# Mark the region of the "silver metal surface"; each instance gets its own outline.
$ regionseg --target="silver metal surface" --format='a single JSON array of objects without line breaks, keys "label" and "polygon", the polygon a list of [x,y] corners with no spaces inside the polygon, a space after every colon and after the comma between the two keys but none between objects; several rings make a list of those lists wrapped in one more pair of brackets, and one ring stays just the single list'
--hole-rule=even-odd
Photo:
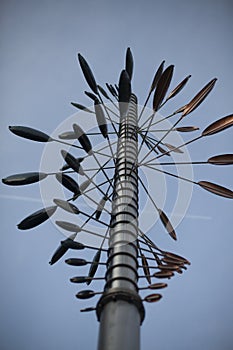
[{"label": "silver metal surface", "polygon": [[[103,296],[99,303],[100,315],[100,326],[98,350],[139,350],[140,344],[140,326],[142,319],[139,310],[143,308],[137,292],[137,246],[136,241],[138,233],[138,178],[137,169],[134,165],[138,157],[137,128],[138,127],[137,100],[136,96],[132,94],[130,100],[128,112],[126,116],[121,117],[117,150],[117,157],[115,171],[114,194],[112,205],[112,214],[109,245],[110,250],[107,268],[105,291]],[[119,291],[119,296],[114,300],[114,291]],[[131,302],[134,297],[137,302]],[[122,299],[121,290],[124,294]],[[109,299],[109,295],[113,297]]]}]

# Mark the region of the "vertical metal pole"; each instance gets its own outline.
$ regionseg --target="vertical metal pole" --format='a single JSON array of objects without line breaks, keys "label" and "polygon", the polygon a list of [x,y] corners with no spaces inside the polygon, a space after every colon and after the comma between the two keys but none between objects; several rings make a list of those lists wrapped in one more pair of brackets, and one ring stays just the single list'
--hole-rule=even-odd
[{"label": "vertical metal pole", "polygon": [[100,322],[98,350],[139,350],[140,346],[140,325],[144,318],[144,309],[141,299],[138,294],[137,282],[138,278],[137,267],[138,269],[137,257],[138,251],[137,246],[138,224],[138,176],[137,169],[132,167],[138,157],[137,124],[138,115],[137,112],[137,100],[136,96],[132,94],[127,115],[121,117],[117,150],[117,156],[115,172],[114,193],[112,205],[112,213],[109,246],[109,255],[107,263],[106,282],[104,293],[97,305],[97,316]]}]

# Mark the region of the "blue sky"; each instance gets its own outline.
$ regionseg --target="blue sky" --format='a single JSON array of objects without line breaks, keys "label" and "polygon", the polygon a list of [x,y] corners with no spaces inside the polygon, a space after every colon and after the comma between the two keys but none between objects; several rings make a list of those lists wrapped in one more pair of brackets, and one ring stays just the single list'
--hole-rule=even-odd
[{"label": "blue sky", "polygon": [[[1,1],[1,54],[0,58],[1,80],[1,177],[16,173],[38,170],[43,145],[20,139],[9,133],[7,125],[27,125],[50,133],[66,118],[74,112],[70,105],[71,100],[88,105],[88,100],[82,92],[87,88],[77,63],[76,54],[80,51],[91,64],[99,82],[117,82],[123,65],[126,48],[130,46],[134,54],[135,64],[133,88],[142,104],[145,98],[155,70],[162,60],[175,65],[174,86],[188,74],[193,75],[182,96],[186,100],[190,98],[212,78],[217,77],[218,81],[215,88],[202,105],[188,117],[187,124],[199,126],[201,130],[215,120],[232,112],[232,57],[233,53],[232,34],[232,6],[231,1],[151,1],[53,1]],[[62,237],[50,222],[28,232],[17,231],[16,225],[20,220],[40,207],[40,194],[38,185],[19,188],[12,188],[1,185],[1,220],[2,226],[1,263],[1,342],[3,350],[28,349],[61,350],[82,348],[89,349],[96,348],[98,324],[94,313],[80,314],[79,309],[85,305],[74,298],[77,288],[69,283],[69,279],[76,272],[62,262],[52,267],[47,263]],[[177,229],[179,240],[174,243],[160,237],[160,245],[185,256],[193,262],[187,272],[171,281],[167,290],[163,293],[164,297],[158,304],[146,306],[147,315],[142,327],[142,350],[156,348],[162,350],[175,349],[231,349],[233,344],[232,326],[233,322],[232,295],[233,291],[232,218],[232,205],[230,200],[215,196],[199,188],[194,188],[191,203],[186,216]],[[188,147],[192,160],[204,160],[213,155],[232,152],[232,131],[228,130]],[[232,188],[232,167],[199,166],[194,169],[194,180],[209,180]],[[102,286],[97,284],[96,290]]]}]

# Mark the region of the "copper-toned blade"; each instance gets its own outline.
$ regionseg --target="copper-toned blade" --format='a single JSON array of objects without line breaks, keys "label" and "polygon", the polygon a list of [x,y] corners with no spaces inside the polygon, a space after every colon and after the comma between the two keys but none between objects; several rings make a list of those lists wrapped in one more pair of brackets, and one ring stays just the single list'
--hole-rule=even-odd
[{"label": "copper-toned blade", "polygon": [[199,91],[195,96],[186,106],[184,110],[182,115],[183,117],[187,115],[193,111],[201,104],[211,91],[213,88],[217,80],[218,79],[214,78],[209,83],[204,86],[204,88]]},{"label": "copper-toned blade", "polygon": [[172,225],[167,216],[161,209],[158,209],[158,210],[160,217],[161,220],[164,226],[171,237],[175,240],[177,240],[177,238],[174,228],[173,229]]},{"label": "copper-toned blade", "polygon": [[56,221],[55,223],[60,227],[64,229],[65,230],[72,232],[76,232],[76,233],[81,231],[81,230],[80,226],[76,225],[76,224],[65,221]]},{"label": "copper-toned blade", "polygon": [[97,94],[98,93],[97,86],[94,76],[90,68],[90,67],[84,57],[80,54],[78,54],[78,58],[82,71],[89,86],[92,90],[93,92]]},{"label": "copper-toned blade", "polygon": [[181,132],[192,132],[200,129],[198,128],[200,127],[191,126],[188,126],[184,127],[179,127],[175,128],[176,131]]},{"label": "copper-toned blade", "polygon": [[156,72],[153,79],[150,89],[150,93],[155,89],[160,78],[163,72],[165,60],[164,62],[163,60]]},{"label": "copper-toned blade", "polygon": [[126,54],[125,69],[127,72],[131,81],[132,78],[133,72],[133,58],[132,53],[130,49],[131,48],[127,48]]},{"label": "copper-toned blade", "polygon": [[191,76],[192,75],[189,75],[179,83],[171,92],[168,96],[167,99],[168,100],[176,96],[184,87],[187,83]]},{"label": "copper-toned blade", "polygon": [[158,268],[163,271],[175,271],[179,269],[180,267],[177,265],[171,265],[167,264],[165,265],[158,265]]},{"label": "copper-toned blade", "polygon": [[7,185],[13,186],[17,186],[26,185],[38,182],[44,179],[48,176],[48,174],[40,172],[28,172],[30,173],[25,173],[17,174],[9,176],[6,178],[2,179],[2,182]]},{"label": "copper-toned blade", "polygon": [[162,145],[157,145],[157,149],[163,154],[168,155],[166,156],[170,156],[170,155],[165,149],[160,146]]},{"label": "copper-toned blade", "polygon": [[177,265],[179,266],[184,265],[184,262],[180,260],[176,259],[169,257],[171,258],[165,258],[167,257],[161,259],[162,261],[163,262],[169,265]]},{"label": "copper-toned blade", "polygon": [[177,147],[167,143],[164,143],[165,146],[170,150],[176,153],[181,153],[179,154],[184,153],[181,149]]},{"label": "copper-toned blade", "polygon": [[191,265],[191,263],[185,258],[177,254],[170,252],[165,251],[163,252],[164,256],[167,256],[165,257],[173,259],[183,262],[185,264]]},{"label": "copper-toned blade", "polygon": [[162,278],[160,279],[165,278],[170,278],[175,275],[174,274],[172,271],[160,271],[155,273],[154,274],[153,276],[157,278]]},{"label": "copper-toned blade", "polygon": [[150,272],[148,263],[146,258],[144,254],[141,254],[142,265],[145,276],[148,282],[151,283]]},{"label": "copper-toned blade", "polygon": [[211,182],[205,181],[199,181],[198,184],[204,189],[217,195],[227,198],[233,199],[233,191],[222,186],[215,184]]},{"label": "copper-toned blade", "polygon": [[18,229],[23,230],[25,230],[33,228],[39,225],[50,218],[55,212],[57,208],[57,206],[49,206],[51,207],[44,208],[37,211],[27,217],[23,220],[17,225]]},{"label": "copper-toned blade", "polygon": [[155,302],[159,301],[162,297],[162,295],[160,294],[151,294],[147,296],[144,298],[144,302],[145,301],[149,303]]},{"label": "copper-toned blade", "polygon": [[216,121],[211,124],[202,132],[202,136],[207,136],[215,134],[228,128],[232,126],[233,124],[233,114],[231,114]]},{"label": "copper-toned blade", "polygon": [[224,154],[220,155],[214,156],[208,159],[207,162],[211,164],[218,165],[228,165],[233,164],[233,154]]},{"label": "copper-toned blade", "polygon": [[153,110],[156,112],[159,108],[166,94],[170,84],[173,74],[174,66],[172,65],[168,66],[161,76],[159,80],[154,94],[153,103]]},{"label": "copper-toned blade", "polygon": [[149,284],[148,288],[153,290],[158,289],[162,289],[167,287],[167,284],[165,283],[155,283],[150,285]]},{"label": "copper-toned blade", "polygon": [[49,142],[54,140],[48,135],[43,132],[40,131],[29,127],[21,126],[9,126],[9,130],[16,135],[24,138],[29,139],[33,141],[42,142]]},{"label": "copper-toned blade", "polygon": [[80,104],[71,102],[71,105],[78,109],[85,111],[86,112],[93,113],[95,113],[86,107]]},{"label": "copper-toned blade", "polygon": [[92,280],[96,273],[97,269],[99,265],[98,264],[100,260],[101,254],[101,249],[99,249],[95,255],[93,259],[92,263],[90,267],[88,275],[89,279],[86,282],[88,286],[92,281]]}]

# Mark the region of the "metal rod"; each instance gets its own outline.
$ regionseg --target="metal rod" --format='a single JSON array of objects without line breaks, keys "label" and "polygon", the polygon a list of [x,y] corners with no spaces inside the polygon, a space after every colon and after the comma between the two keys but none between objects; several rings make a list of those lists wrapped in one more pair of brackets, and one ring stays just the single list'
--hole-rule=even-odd
[{"label": "metal rod", "polygon": [[121,116],[120,123],[115,173],[113,201],[112,199],[111,227],[109,233],[109,257],[107,263],[106,283],[103,294],[98,302],[96,310],[98,319],[100,322],[98,350],[139,350],[140,346],[140,326],[144,318],[144,309],[141,298],[139,297],[137,284],[138,276],[137,270],[138,266],[137,260],[138,254],[137,242],[138,230],[138,179],[137,166],[132,172],[132,166],[138,157],[137,127],[138,129],[137,100],[136,96],[132,94],[130,101],[127,115]]}]

